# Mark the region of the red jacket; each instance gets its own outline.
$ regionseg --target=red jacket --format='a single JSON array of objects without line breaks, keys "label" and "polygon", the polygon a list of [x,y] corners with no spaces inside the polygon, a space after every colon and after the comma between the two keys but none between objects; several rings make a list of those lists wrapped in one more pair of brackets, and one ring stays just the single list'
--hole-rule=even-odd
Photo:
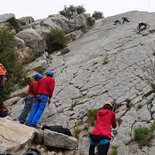
[{"label": "red jacket", "polygon": [[30,95],[34,95],[34,98],[37,94],[38,82],[39,81],[34,80],[30,82],[29,85],[28,94]]},{"label": "red jacket", "polygon": [[115,113],[112,111],[107,109],[103,109],[99,111],[97,115],[96,124],[95,128],[93,130],[90,134],[95,135],[99,135],[107,137],[111,139],[111,127],[116,128],[116,120]]},{"label": "red jacket", "polygon": [[55,81],[54,78],[50,77],[46,76],[48,77],[45,77],[39,80],[38,85],[38,89],[37,94],[44,94],[48,96],[50,99],[52,97],[55,85]]}]

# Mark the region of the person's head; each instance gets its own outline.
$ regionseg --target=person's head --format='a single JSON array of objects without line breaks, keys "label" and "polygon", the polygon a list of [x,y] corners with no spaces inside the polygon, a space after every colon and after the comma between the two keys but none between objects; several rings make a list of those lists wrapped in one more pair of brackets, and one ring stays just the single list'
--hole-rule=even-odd
[{"label": "person's head", "polygon": [[53,77],[54,77],[54,72],[52,71],[48,71],[46,74],[46,76]]},{"label": "person's head", "polygon": [[103,109],[107,109],[112,111],[113,110],[113,106],[112,103],[108,102],[105,102],[104,106],[103,104]]},{"label": "person's head", "polygon": [[34,77],[35,80],[39,80],[44,77],[40,74],[35,74]]}]

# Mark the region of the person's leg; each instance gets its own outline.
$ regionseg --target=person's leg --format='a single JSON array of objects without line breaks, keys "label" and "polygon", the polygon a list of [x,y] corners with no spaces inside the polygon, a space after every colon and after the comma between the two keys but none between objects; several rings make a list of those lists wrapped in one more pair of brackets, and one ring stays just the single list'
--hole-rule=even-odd
[{"label": "person's leg", "polygon": [[95,155],[95,146],[97,145],[94,145],[90,144],[89,151],[89,155]]},{"label": "person's leg", "polygon": [[27,96],[25,99],[25,105],[23,110],[21,114],[18,119],[18,120],[20,123],[24,123],[28,114],[30,111],[32,107],[33,101],[33,97],[31,97]]},{"label": "person's leg", "polygon": [[40,119],[45,108],[48,101],[48,96],[47,95],[43,95],[41,100],[42,100],[39,104],[38,110],[37,111],[33,118],[32,123],[31,121],[31,125],[36,126]]},{"label": "person's leg", "polygon": [[107,155],[109,149],[110,143],[105,144],[99,145],[98,146],[98,155]]},{"label": "person's leg", "polygon": [[38,109],[39,105],[40,104],[38,100],[37,99],[33,106],[32,110],[28,119],[26,125],[30,126],[33,119]]}]

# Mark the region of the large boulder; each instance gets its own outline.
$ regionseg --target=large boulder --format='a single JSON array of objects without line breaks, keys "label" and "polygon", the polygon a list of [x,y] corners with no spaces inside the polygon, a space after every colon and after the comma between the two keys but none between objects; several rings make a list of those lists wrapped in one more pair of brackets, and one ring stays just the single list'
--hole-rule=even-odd
[{"label": "large boulder", "polygon": [[75,22],[74,20],[70,20],[63,16],[58,14],[54,15],[51,15],[47,18],[33,22],[31,25],[33,28],[34,29],[40,34],[45,36],[48,33],[52,30],[55,29],[60,29],[64,31],[66,33],[67,33],[71,32],[75,30]]},{"label": "large boulder", "polygon": [[36,132],[37,132],[36,129],[27,127],[27,126],[19,124],[20,123],[16,122],[3,118],[0,118],[0,152],[1,154],[5,154],[7,152],[11,153],[15,153],[16,151],[22,149],[25,145],[25,148],[27,144],[32,141],[34,137]]},{"label": "large boulder", "polygon": [[39,36],[41,35],[37,33],[34,29],[30,28],[31,29],[27,29],[23,30],[16,34],[16,36],[24,40],[27,46],[31,47],[33,52],[34,52],[34,54],[38,56],[38,55],[42,54],[45,50],[45,43],[41,36]]},{"label": "large boulder", "polygon": [[80,14],[74,18],[75,24],[75,28],[77,29],[86,28],[87,26],[87,16],[82,14]]},{"label": "large boulder", "polygon": [[75,21],[74,20],[70,20],[63,16],[59,14],[54,14],[56,15],[50,15],[49,18],[51,18],[56,25],[60,25],[63,31],[67,33],[71,32],[75,30]]},{"label": "large boulder", "polygon": [[7,13],[7,14],[0,15],[0,23],[2,23],[6,22],[12,18],[14,17],[15,19],[15,15],[11,13]]},{"label": "large boulder", "polygon": [[18,19],[22,25],[26,25],[31,23],[35,21],[34,20],[33,17],[29,16],[25,16],[27,17],[23,17]]},{"label": "large boulder", "polygon": [[41,35],[44,36],[46,36],[51,30],[56,29],[61,29],[60,25],[56,25],[51,18],[45,18],[45,19],[37,21],[31,24],[31,25],[33,28],[34,29]]},{"label": "large boulder", "polygon": [[78,148],[78,142],[76,138],[70,136],[64,135],[66,134],[59,133],[45,129],[44,132],[44,145],[51,147],[62,148],[68,149],[70,150],[74,150]]}]

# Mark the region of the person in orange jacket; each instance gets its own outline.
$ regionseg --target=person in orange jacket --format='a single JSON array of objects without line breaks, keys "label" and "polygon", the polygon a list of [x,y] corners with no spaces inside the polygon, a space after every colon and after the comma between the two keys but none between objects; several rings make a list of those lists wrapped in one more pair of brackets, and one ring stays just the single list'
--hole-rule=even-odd
[{"label": "person in orange jacket", "polygon": [[30,82],[29,83],[28,93],[24,100],[25,101],[25,105],[23,110],[19,117],[18,116],[18,121],[22,124],[24,124],[26,119],[29,112],[31,111],[34,100],[36,96],[38,87],[38,83],[41,78],[42,78],[44,77],[40,74],[35,74],[34,76],[34,80],[33,80]]},{"label": "person in orange jacket", "polygon": [[116,128],[116,118],[115,113],[111,110],[113,110],[113,106],[110,102],[106,102],[103,106],[103,107],[97,114],[96,123],[95,127],[90,133],[90,142],[89,155],[95,155],[95,147],[98,146],[98,155],[107,155],[109,149],[111,137],[111,127]]},{"label": "person in orange jacket", "polygon": [[39,122],[39,121],[46,106],[47,102],[49,102],[53,94],[55,86],[54,72],[53,71],[49,71],[46,73],[46,77],[43,78],[39,81],[38,86],[37,94],[35,103],[34,104],[33,108],[31,112],[27,122],[26,124],[29,126],[31,126],[36,127],[38,122]]},{"label": "person in orange jacket", "polygon": [[6,81],[7,80],[6,75],[6,70],[4,66],[0,63],[0,91],[2,91]]}]

